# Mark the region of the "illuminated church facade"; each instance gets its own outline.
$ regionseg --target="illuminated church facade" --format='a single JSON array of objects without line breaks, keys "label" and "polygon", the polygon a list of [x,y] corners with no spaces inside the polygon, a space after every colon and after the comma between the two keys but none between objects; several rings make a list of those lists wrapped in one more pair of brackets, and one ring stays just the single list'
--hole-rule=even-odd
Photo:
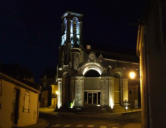
[{"label": "illuminated church facade", "polygon": [[[92,50],[90,44],[85,48],[83,47],[81,30],[82,28],[82,15],[77,13],[70,12],[66,12],[62,17],[62,39],[61,44],[59,48],[59,58],[57,76],[58,92],[57,99],[58,99],[57,103],[57,107],[60,108],[66,106],[73,108],[74,107],[84,107],[89,105],[94,106],[107,106],[113,109],[117,106],[124,106],[129,103],[129,104],[134,106],[138,106],[139,80],[138,72],[139,67],[137,62],[105,57],[103,53],[99,51]],[[137,79],[133,80],[130,80],[128,75],[129,71],[135,71]]]}]

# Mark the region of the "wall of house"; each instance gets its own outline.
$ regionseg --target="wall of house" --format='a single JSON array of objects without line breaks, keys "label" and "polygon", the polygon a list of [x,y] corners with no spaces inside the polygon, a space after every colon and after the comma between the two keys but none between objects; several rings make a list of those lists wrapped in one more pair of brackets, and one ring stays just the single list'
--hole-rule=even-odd
[{"label": "wall of house", "polygon": [[[0,127],[5,128],[11,128],[14,124],[15,106],[14,108],[16,101],[16,91],[14,90],[18,89],[20,91],[18,107],[18,121],[17,126],[24,126],[31,125],[36,123],[38,118],[38,93],[33,92],[28,89],[23,88],[13,83],[6,80],[1,80],[2,90],[2,96],[0,96],[1,102],[0,115]],[[28,98],[26,98],[26,100],[29,101],[25,103],[25,98],[25,94],[28,94]],[[24,109],[26,104],[26,112]]]},{"label": "wall of house", "polygon": [[[19,111],[19,115],[18,126],[25,126],[35,124],[37,123],[38,115],[38,94],[23,88],[21,88],[20,98]],[[29,101],[25,101],[25,93],[29,93]],[[29,106],[28,110],[26,110],[27,108],[25,108],[25,104],[27,104],[28,108]]]},{"label": "wall of house", "polygon": [[13,121],[12,120],[14,119],[12,113],[14,114],[13,111],[14,107],[13,103],[14,105],[14,99],[15,101],[14,94],[14,86],[15,88],[14,84],[11,83],[3,80],[0,80],[1,82],[1,86],[0,84],[2,91],[2,95],[0,97],[1,101],[0,116],[0,128],[11,128],[13,124]]}]

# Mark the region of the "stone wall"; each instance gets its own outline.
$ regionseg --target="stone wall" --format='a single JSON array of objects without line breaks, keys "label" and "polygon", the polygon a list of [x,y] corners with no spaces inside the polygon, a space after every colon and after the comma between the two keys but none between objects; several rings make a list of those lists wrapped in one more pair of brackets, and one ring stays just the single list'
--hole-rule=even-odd
[{"label": "stone wall", "polygon": [[75,77],[75,106],[83,107],[81,106],[83,106],[84,96],[84,81],[83,77]]}]

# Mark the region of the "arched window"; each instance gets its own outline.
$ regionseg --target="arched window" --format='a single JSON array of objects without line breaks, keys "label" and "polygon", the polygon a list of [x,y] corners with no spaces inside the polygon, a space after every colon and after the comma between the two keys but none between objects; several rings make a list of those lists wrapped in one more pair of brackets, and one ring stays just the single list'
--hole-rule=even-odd
[{"label": "arched window", "polygon": [[90,70],[86,72],[84,76],[87,77],[99,77],[101,75],[95,70]]}]

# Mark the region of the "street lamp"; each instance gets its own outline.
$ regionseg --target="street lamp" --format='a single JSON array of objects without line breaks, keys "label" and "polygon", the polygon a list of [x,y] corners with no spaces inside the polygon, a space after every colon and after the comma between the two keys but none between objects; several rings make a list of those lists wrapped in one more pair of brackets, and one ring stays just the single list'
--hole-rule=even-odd
[{"label": "street lamp", "polygon": [[131,79],[135,79],[136,75],[136,74],[134,71],[130,71],[129,74],[129,78]]},{"label": "street lamp", "polygon": [[125,109],[127,112],[129,104],[127,100],[126,101],[125,99],[124,104]]}]

